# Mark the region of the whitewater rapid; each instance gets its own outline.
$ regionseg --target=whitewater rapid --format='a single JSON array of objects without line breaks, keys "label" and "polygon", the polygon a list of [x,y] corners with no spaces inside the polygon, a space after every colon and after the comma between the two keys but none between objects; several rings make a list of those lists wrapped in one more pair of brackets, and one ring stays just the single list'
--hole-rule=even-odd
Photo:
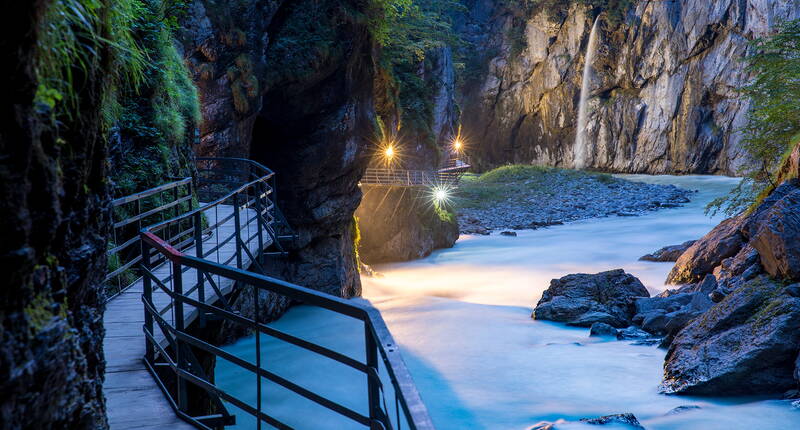
[{"label": "whitewater rapid", "polygon": [[[490,236],[462,236],[454,248],[436,252],[424,260],[376,267],[383,277],[362,279],[365,298],[379,309],[398,343],[437,429],[525,430],[542,421],[554,422],[619,413],[634,413],[648,430],[704,429],[800,429],[800,411],[793,409],[787,401],[751,398],[695,398],[657,394],[665,352],[655,347],[588,337],[588,330],[530,319],[532,310],[550,280],[571,273],[594,273],[620,267],[640,278],[652,294],[662,291],[670,263],[639,262],[638,257],[663,246],[699,238],[720,221],[703,215],[705,204],[736,186],[736,179],[704,176],[648,176],[628,175],[627,179],[680,186],[699,190],[685,207],[663,210],[638,217],[616,217],[583,221],[539,230],[518,232],[518,237]],[[273,371],[323,393],[356,410],[364,412],[364,378],[344,367],[262,337],[263,350]],[[351,320],[314,307],[297,306],[273,326],[359,358],[363,357],[363,327]],[[300,428],[329,429],[359,428],[280,388],[267,385],[264,403],[273,414]],[[245,397],[255,399],[252,376],[220,360],[216,380]],[[243,357],[252,354],[253,337],[225,348]],[[678,414],[667,414],[674,408],[689,405],[701,407]],[[558,429],[598,427],[575,424],[561,424]],[[242,416],[239,428],[252,428],[253,422]]]}]

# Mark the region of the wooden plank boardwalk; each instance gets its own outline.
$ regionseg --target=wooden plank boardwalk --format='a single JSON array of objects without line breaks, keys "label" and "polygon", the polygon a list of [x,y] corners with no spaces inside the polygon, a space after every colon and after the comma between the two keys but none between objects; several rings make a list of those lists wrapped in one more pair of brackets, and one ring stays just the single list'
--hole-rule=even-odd
[{"label": "wooden plank boardwalk", "polygon": [[[124,292],[109,302],[104,315],[105,336],[104,347],[106,362],[106,377],[103,389],[107,402],[109,424],[112,430],[189,429],[195,428],[178,418],[167,400],[146,368],[143,359],[145,352],[145,339],[143,334],[144,310],[142,301],[143,283],[140,279]],[[255,211],[251,209],[240,210],[242,226],[241,237],[253,255],[260,255],[258,240],[247,240],[256,234]],[[203,248],[206,253],[235,234],[235,219],[231,218],[215,229],[211,235],[203,239]],[[230,240],[205,259],[223,264],[233,257],[233,262],[228,264],[235,266],[236,240]],[[174,320],[171,310],[169,295],[154,286],[153,301],[166,320]],[[208,224],[213,226],[220,220],[227,218],[233,213],[233,206],[220,205],[205,213]],[[194,269],[183,271],[183,284],[186,291],[197,283],[197,275]],[[171,277],[171,264],[162,264],[154,269],[153,273],[162,281]],[[228,294],[233,287],[233,282],[224,278],[216,278],[215,282],[223,294]],[[216,293],[209,283],[204,282],[205,301],[212,304],[216,299]],[[196,309],[190,306],[184,306],[186,327],[197,317]],[[244,252],[242,267],[249,267],[250,260]],[[195,255],[194,247],[183,250],[186,255]],[[163,336],[156,326],[156,338],[163,341]],[[197,299],[199,291],[195,291],[190,296]],[[272,243],[266,242],[263,247],[267,247]]]}]

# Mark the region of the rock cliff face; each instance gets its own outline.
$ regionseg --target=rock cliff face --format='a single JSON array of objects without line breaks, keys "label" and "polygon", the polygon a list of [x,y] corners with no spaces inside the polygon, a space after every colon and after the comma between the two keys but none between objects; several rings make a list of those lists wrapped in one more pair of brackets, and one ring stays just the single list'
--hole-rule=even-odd
[{"label": "rock cliff face", "polygon": [[277,173],[279,205],[300,237],[288,260],[274,262],[272,269],[276,275],[293,282],[341,296],[357,295],[360,291],[352,234],[353,214],[361,198],[357,184],[366,166],[367,141],[374,133],[375,115],[372,101],[373,43],[367,28],[368,2],[360,0],[336,1],[286,1],[244,0],[222,4],[211,0],[196,0],[189,9],[183,37],[185,52],[199,90],[203,120],[200,129],[199,155],[247,157],[260,161]]},{"label": "rock cliff face", "polygon": [[364,197],[356,213],[360,234],[360,239],[358,248],[360,259],[367,264],[413,260],[428,256],[435,249],[452,247],[459,237],[459,228],[454,215],[433,205],[428,190],[402,187],[370,186],[362,185]]},{"label": "rock cliff face", "polygon": [[[0,422],[4,429],[101,429],[107,427],[102,389],[104,362],[102,347],[103,328],[100,280],[105,268],[105,238],[108,222],[104,209],[109,201],[104,178],[106,150],[104,139],[100,134],[101,114],[100,109],[108,74],[102,68],[109,59],[106,47],[96,46],[84,69],[74,68],[73,86],[81,89],[75,108],[81,112],[80,116],[59,115],[58,124],[47,105],[33,105],[38,83],[36,47],[47,37],[42,30],[52,24],[52,0],[22,3],[2,16],[0,55],[9,66],[0,86],[2,116],[0,134],[0,268],[4,284],[0,290]],[[109,1],[97,2],[100,7],[108,7]]]},{"label": "rock cliff face", "polygon": [[[794,0],[723,0],[711,2],[673,1],[637,1],[621,25],[610,25],[601,13],[588,109],[587,140],[587,167],[618,172],[736,174],[744,161],[737,130],[743,125],[748,107],[745,100],[737,97],[737,89],[750,79],[741,58],[747,53],[749,40],[765,35],[780,21],[800,17],[800,3]],[[473,0],[469,6],[470,14],[461,29],[476,47],[474,66],[469,66],[464,91],[464,129],[477,146],[477,158],[483,168],[508,162],[541,164],[572,167],[578,107],[587,45],[595,14],[580,5],[571,7],[565,19],[553,21],[543,12],[520,18],[499,1]]]}]

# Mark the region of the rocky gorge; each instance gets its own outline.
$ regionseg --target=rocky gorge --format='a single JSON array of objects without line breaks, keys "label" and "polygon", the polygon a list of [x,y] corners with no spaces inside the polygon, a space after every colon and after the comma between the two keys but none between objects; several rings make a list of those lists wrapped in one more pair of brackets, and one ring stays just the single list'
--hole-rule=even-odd
[{"label": "rocky gorge", "polygon": [[[553,11],[487,0],[469,1],[469,12],[460,28],[477,52],[466,65],[469,72],[462,94],[464,132],[478,143],[475,149],[476,162],[484,168],[506,163],[525,163],[567,167],[573,166],[578,104],[584,67],[592,67],[587,124],[587,167],[616,172],[737,174],[748,163],[741,146],[741,129],[746,119],[749,106],[738,90],[752,79],[741,59],[749,50],[749,40],[767,35],[779,22],[800,17],[800,5],[793,1],[729,0],[700,3],[692,0],[634,2],[615,21],[604,8],[592,9],[570,2],[552,2],[565,5]],[[589,36],[598,12],[600,17],[597,50],[593,64],[585,64]]]},{"label": "rocky gorge", "polygon": [[572,275],[553,281],[534,310],[534,318],[558,321],[592,328],[592,333],[624,335],[617,328],[637,327],[644,331],[642,337],[661,337],[660,346],[668,349],[664,366],[664,377],[661,389],[664,393],[704,395],[782,394],[795,397],[800,384],[798,362],[800,352],[800,278],[796,272],[800,240],[800,185],[796,161],[790,156],[781,171],[777,186],[750,212],[725,220],[703,238],[674,248],[683,249],[666,282],[682,285],[652,298],[636,279],[620,271],[589,275]]}]

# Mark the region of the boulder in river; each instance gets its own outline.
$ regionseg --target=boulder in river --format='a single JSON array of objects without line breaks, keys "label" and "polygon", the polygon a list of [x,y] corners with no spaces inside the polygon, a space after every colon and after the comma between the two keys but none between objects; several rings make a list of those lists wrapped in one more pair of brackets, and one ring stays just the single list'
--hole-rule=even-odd
[{"label": "boulder in river", "polygon": [[621,424],[631,428],[645,430],[645,429],[634,415],[630,413],[625,413],[623,414],[617,414],[604,416],[596,418],[582,418],[580,421],[587,424],[596,425],[616,425]]},{"label": "boulder in river", "polygon": [[796,362],[800,348],[800,298],[792,296],[783,284],[772,280],[765,276],[759,276],[746,282],[701,316],[694,319],[676,335],[670,346],[665,362],[664,379],[661,388],[663,392],[699,395],[731,395],[780,393],[796,386],[795,374]]},{"label": "boulder in river", "polygon": [[745,218],[740,216],[725,220],[716,227],[712,231],[689,247],[678,259],[668,276],[667,283],[676,284],[694,283],[703,280],[706,274],[710,273],[726,259],[735,256],[742,248],[744,244],[744,238],[740,232]]},{"label": "boulder in river", "polygon": [[773,204],[758,217],[759,222],[750,229],[752,236],[750,242],[759,254],[761,263],[765,270],[773,277],[779,279],[796,281],[800,280],[800,188],[795,188]]},{"label": "boulder in river", "polygon": [[572,274],[552,281],[548,289],[544,292],[533,313],[534,319],[555,321],[583,327],[590,327],[595,323],[602,322],[617,328],[623,328],[630,325],[635,312],[634,299],[649,296],[648,291],[636,277],[626,273],[620,269],[595,274]]},{"label": "boulder in river", "polygon": [[642,261],[663,262],[675,262],[687,249],[693,245],[696,241],[692,240],[693,241],[688,241],[678,245],[673,245],[664,247],[650,254],[646,254],[638,259]]},{"label": "boulder in river", "polygon": [[632,321],[646,331],[657,336],[674,335],[694,318],[702,314],[712,307],[713,303],[709,295],[718,288],[714,275],[707,275],[702,283],[689,285],[676,290],[667,291],[655,297],[635,299],[636,312]]}]

